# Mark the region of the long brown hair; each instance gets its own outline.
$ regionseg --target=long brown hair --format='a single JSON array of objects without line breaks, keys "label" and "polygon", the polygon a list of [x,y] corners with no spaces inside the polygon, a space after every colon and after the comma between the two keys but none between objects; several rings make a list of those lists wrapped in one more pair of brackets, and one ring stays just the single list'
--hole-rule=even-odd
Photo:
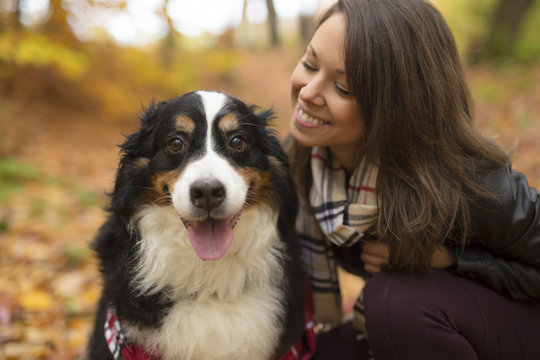
[{"label": "long brown hair", "polygon": [[[429,266],[430,257],[439,244],[452,240],[464,246],[470,227],[469,210],[470,194],[485,196],[490,195],[475,183],[471,174],[480,168],[495,168],[504,166],[509,160],[506,154],[488,139],[484,138],[472,124],[473,115],[472,102],[453,36],[441,14],[425,0],[340,0],[327,10],[321,18],[317,27],[338,11],[346,18],[345,63],[348,86],[361,110],[365,131],[360,145],[360,154],[379,166],[377,185],[378,207],[378,235],[380,240],[388,244],[390,249],[390,267],[394,269],[410,269]],[[309,160],[311,149],[302,146],[292,139],[289,149],[293,173],[301,194],[307,203],[312,180]]]}]

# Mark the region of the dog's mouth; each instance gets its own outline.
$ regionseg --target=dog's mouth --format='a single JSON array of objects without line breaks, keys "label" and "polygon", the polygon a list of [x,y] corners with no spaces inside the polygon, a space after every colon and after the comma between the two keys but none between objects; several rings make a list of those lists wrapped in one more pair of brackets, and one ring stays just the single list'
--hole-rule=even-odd
[{"label": "dog's mouth", "polygon": [[214,218],[209,216],[202,220],[188,220],[180,216],[188,232],[189,239],[197,255],[203,260],[219,260],[224,256],[230,245],[234,235],[233,230],[240,217],[242,209],[233,216],[225,218]]}]

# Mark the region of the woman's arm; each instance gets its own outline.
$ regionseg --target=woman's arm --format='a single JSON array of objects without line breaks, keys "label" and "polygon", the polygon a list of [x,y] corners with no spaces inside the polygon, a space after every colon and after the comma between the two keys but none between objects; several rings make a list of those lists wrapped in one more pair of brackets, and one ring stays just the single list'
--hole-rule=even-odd
[{"label": "woman's arm", "polygon": [[496,198],[483,198],[472,203],[471,212],[471,226],[473,234],[470,244],[463,250],[453,249],[457,259],[453,269],[457,273],[474,278],[492,288],[517,299],[532,298],[540,299],[540,196],[537,190],[529,186],[525,176],[508,168],[487,173],[479,178],[479,184],[496,195]]},{"label": "woman's arm", "polygon": [[[363,244],[363,249],[361,255],[361,260],[363,261],[365,270],[371,274],[374,274],[381,271],[387,267],[389,260],[389,250],[388,245],[376,242],[368,242]],[[456,258],[454,254],[447,248],[443,246],[439,246],[435,251],[431,257],[431,261],[430,262],[432,268],[445,269],[455,264]]]},{"label": "woman's arm", "polygon": [[511,297],[517,299],[524,299],[531,298],[540,299],[540,267],[537,265],[530,265],[507,259],[503,257],[497,257],[491,254],[490,251],[484,248],[467,248],[458,259],[455,266],[452,271],[479,281],[494,289]]}]

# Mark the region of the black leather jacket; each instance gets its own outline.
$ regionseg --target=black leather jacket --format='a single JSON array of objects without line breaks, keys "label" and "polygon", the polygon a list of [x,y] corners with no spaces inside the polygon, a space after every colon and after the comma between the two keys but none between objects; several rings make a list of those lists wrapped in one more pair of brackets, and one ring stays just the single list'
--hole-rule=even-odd
[{"label": "black leather jacket", "polygon": [[532,298],[540,300],[540,193],[535,189],[530,187],[524,175],[508,167],[507,169],[494,170],[483,174],[477,178],[478,183],[486,189],[495,194],[496,198],[483,198],[472,203],[471,212],[471,218],[472,236],[468,245],[462,252],[459,248],[453,249],[457,257],[457,262],[451,271],[473,278],[498,291],[516,299]]},{"label": "black leather jacket", "polygon": [[[536,189],[529,187],[526,177],[522,174],[509,168],[487,171],[481,171],[474,177],[477,183],[496,196],[491,198],[482,198],[471,203],[471,234],[466,247],[448,245],[458,260],[449,270],[464,276],[472,278],[495,290],[515,299],[523,299],[532,298],[540,300],[540,193]],[[347,248],[333,247],[340,265],[347,271],[368,279],[371,275],[365,271],[363,262],[359,260],[362,249],[362,242]]]}]

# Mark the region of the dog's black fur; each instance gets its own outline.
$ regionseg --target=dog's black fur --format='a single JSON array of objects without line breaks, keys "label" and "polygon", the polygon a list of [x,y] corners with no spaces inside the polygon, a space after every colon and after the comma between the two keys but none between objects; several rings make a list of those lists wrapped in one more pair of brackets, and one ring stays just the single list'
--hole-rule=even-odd
[{"label": "dog's black fur", "polygon": [[[279,358],[304,330],[304,290],[294,225],[297,208],[297,201],[294,184],[288,170],[288,162],[278,140],[266,124],[272,116],[272,111],[260,112],[227,94],[223,94],[225,100],[213,119],[206,119],[207,104],[203,100],[208,92],[193,92],[170,100],[152,104],[141,118],[140,130],[128,136],[121,146],[122,155],[108,212],[108,218],[101,228],[93,245],[100,262],[103,279],[103,288],[95,320],[95,326],[88,345],[89,359],[113,359],[103,334],[107,307],[112,305],[121,321],[137,331],[159,331],[172,310],[181,300],[170,287],[159,288],[157,284],[149,290],[139,286],[135,278],[140,270],[141,247],[144,241],[135,216],[141,209],[150,205],[158,209],[175,209],[171,193],[175,182],[182,181],[182,172],[205,155],[206,132],[211,124],[215,152],[245,178],[253,173],[258,175],[246,182],[249,189],[243,213],[267,203],[276,214],[280,257],[278,262],[282,269],[282,278],[270,281],[277,282],[277,289],[283,293],[281,313],[276,315],[276,322],[267,325],[279,328],[279,338],[270,358]],[[187,124],[193,123],[194,127],[177,128],[178,118],[188,118]],[[213,328],[212,319],[202,316],[200,326]],[[217,122],[229,115],[234,119],[228,127]],[[165,359],[167,355],[159,347],[152,349]],[[191,337],[190,333],[177,333],[178,338]],[[253,241],[234,237],[233,242]],[[201,260],[202,267],[215,262]],[[171,145],[171,139],[179,138],[182,145],[177,141]],[[267,173],[267,181],[257,178]],[[259,345],[267,340],[258,336]],[[228,257],[216,261],[235,261]],[[241,140],[231,140],[233,134]],[[215,346],[211,342],[200,346]],[[241,217],[238,226],[243,226]]]}]

